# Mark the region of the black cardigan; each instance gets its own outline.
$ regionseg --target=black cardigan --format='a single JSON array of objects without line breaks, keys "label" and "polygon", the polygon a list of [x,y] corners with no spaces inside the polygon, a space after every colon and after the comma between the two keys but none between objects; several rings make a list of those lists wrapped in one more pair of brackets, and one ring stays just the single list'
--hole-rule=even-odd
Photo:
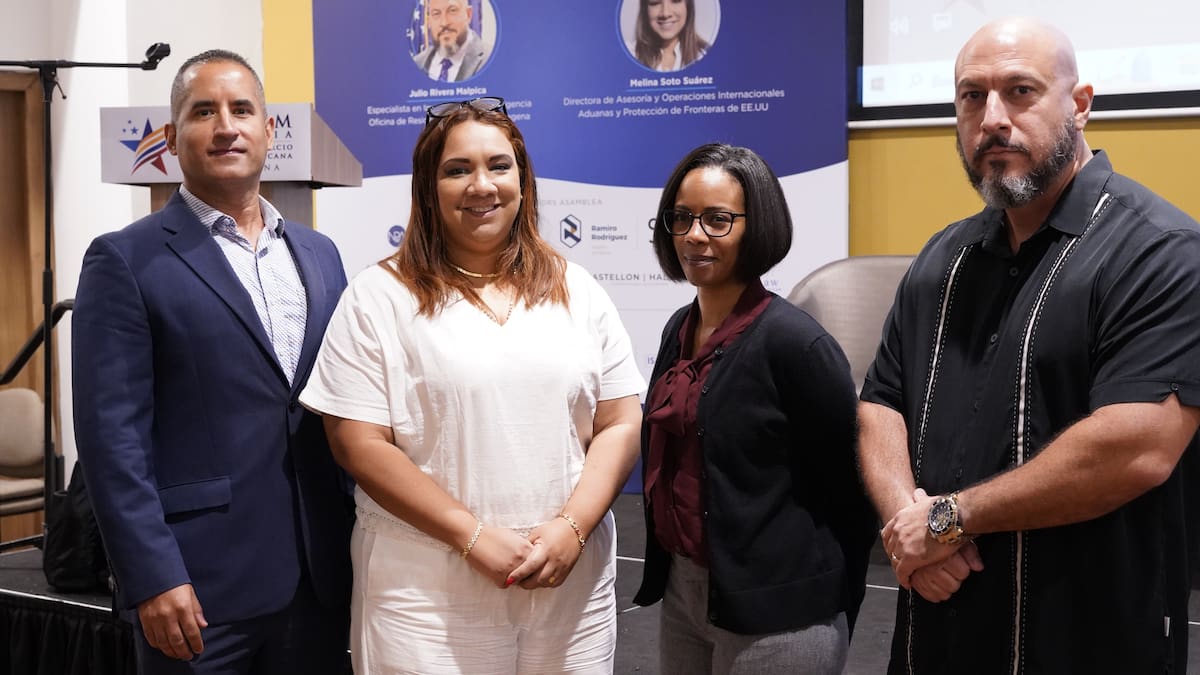
[{"label": "black cardigan", "polygon": [[[859,480],[854,455],[856,436],[856,395],[847,360],[834,339],[809,315],[776,295],[762,314],[731,344],[717,353],[701,394],[697,415],[698,433],[702,436],[705,534],[709,558],[709,622],[738,634],[760,634],[800,628],[846,612],[851,628],[864,595],[867,560],[878,524]],[[655,540],[651,510],[645,507],[646,557],[643,580],[634,602],[650,605],[663,598],[671,557]],[[673,315],[665,328],[650,386],[679,359],[678,333],[690,307],[684,306]],[[642,425],[643,475],[647,456],[648,426]]]}]

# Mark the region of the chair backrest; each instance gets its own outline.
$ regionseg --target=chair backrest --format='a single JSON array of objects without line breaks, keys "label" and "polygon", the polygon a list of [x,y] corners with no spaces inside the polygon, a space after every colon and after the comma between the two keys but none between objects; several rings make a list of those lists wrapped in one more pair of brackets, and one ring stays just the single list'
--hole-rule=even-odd
[{"label": "chair backrest", "polygon": [[868,369],[875,357],[882,334],[882,328],[900,280],[912,262],[913,256],[856,256],[835,261],[818,268],[799,282],[788,295],[788,300],[810,314],[837,340],[848,358],[856,387],[861,389]]},{"label": "chair backrest", "polygon": [[0,475],[19,478],[42,477],[44,460],[43,405],[40,397],[35,391],[25,388],[0,389]]}]

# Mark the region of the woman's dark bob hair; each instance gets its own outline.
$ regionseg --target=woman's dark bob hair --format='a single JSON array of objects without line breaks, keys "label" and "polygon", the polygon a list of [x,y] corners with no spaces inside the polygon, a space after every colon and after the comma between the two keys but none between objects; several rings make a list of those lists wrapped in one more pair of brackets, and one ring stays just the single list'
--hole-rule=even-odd
[{"label": "woman's dark bob hair", "polygon": [[782,188],[776,175],[760,156],[748,148],[712,143],[695,148],[677,165],[664,188],[657,211],[653,237],[654,250],[661,268],[668,278],[678,282],[686,279],[675,249],[673,236],[658,224],[663,212],[675,208],[678,191],[686,175],[696,169],[711,167],[719,168],[737,180],[743,191],[745,211],[745,230],[739,247],[735,273],[739,281],[748,282],[763,275],[782,260],[790,250],[793,228],[791,217]]}]

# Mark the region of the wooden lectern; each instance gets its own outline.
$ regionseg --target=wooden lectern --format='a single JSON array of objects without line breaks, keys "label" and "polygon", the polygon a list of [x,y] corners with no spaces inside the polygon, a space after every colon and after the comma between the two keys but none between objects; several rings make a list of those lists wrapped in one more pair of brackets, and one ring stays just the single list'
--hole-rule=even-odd
[{"label": "wooden lectern", "polygon": [[[260,191],[286,218],[310,226],[314,225],[313,190],[323,187],[360,187],[362,180],[362,166],[308,103],[267,104],[267,113],[275,118],[275,142],[268,150]],[[177,159],[167,151],[163,126],[170,120],[169,106],[101,108],[101,157],[103,182],[147,186],[151,188],[151,209],[156,210],[163,206],[183,180]]]}]

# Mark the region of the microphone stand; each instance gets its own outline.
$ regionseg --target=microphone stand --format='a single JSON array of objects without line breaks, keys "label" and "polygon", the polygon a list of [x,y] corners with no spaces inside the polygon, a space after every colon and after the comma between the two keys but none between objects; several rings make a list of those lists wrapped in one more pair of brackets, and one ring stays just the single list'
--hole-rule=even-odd
[{"label": "microphone stand", "polygon": [[[144,70],[155,70],[161,60],[171,53],[167,43],[155,43],[146,50],[145,59],[138,63],[115,63],[81,62],[66,60],[0,60],[0,66],[28,68],[39,72],[43,93],[43,123],[44,237],[44,267],[42,277],[43,324],[42,335],[44,362],[44,399],[43,432],[44,436],[43,495],[43,529],[54,492],[63,488],[63,470],[61,458],[57,455],[53,435],[53,366],[52,337],[54,302],[52,241],[53,237],[53,205],[51,129],[51,107],[53,90],[57,89],[66,98],[58,81],[58,70],[62,68],[134,68]],[[19,542],[37,544],[42,539],[40,535]]]}]

